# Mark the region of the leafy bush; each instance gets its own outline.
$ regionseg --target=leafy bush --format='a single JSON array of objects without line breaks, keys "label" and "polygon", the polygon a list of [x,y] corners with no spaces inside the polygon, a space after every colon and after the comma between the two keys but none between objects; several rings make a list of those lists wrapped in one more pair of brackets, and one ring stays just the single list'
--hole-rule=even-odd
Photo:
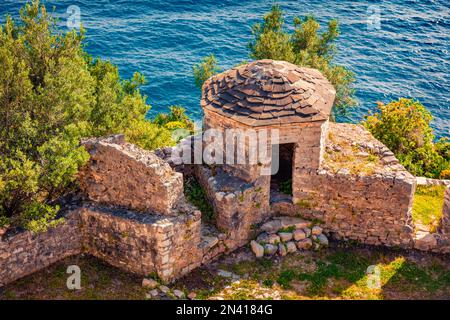
[{"label": "leafy bush", "polygon": [[288,179],[288,180],[280,182],[279,189],[282,193],[289,195],[292,195],[292,179]]},{"label": "leafy bush", "polygon": [[211,204],[208,200],[205,192],[201,186],[196,179],[190,178],[185,182],[184,187],[184,193],[187,199],[202,212],[202,219],[208,222],[212,222],[214,219],[214,212],[213,208]]},{"label": "leafy bush", "polygon": [[170,106],[170,114],[160,113],[153,119],[153,123],[157,124],[157,125],[165,127],[169,130],[181,129],[185,129],[192,133],[193,133],[195,128],[194,124],[190,118],[185,114],[185,109],[179,106]]},{"label": "leafy bush", "polygon": [[440,179],[450,179],[450,169],[445,169],[447,170],[443,170],[440,175]]},{"label": "leafy bush", "polygon": [[379,103],[377,113],[367,116],[363,124],[375,137],[386,145],[396,156],[403,165],[413,174],[417,176],[424,176],[432,178],[439,178],[441,172],[449,167],[450,159],[448,152],[448,145],[446,140],[442,140],[435,144],[434,141],[435,138],[430,123],[432,119],[431,113],[419,102],[411,99],[400,98],[387,104]]},{"label": "leafy bush", "polygon": [[55,21],[40,4],[38,0],[34,0],[21,10],[19,22],[8,17],[0,29],[0,152],[0,220],[2,224],[19,225],[35,231],[44,231],[59,221],[55,220],[58,210],[55,201],[75,188],[75,179],[78,169],[88,161],[88,153],[78,144],[81,137],[106,135],[125,132],[127,139],[145,148],[150,149],[173,143],[168,129],[145,120],[145,116],[150,107],[145,102],[146,98],[140,94],[139,88],[146,80],[138,72],[129,80],[121,81],[117,67],[110,63],[89,57],[83,48],[84,31],[63,33],[57,29]]}]

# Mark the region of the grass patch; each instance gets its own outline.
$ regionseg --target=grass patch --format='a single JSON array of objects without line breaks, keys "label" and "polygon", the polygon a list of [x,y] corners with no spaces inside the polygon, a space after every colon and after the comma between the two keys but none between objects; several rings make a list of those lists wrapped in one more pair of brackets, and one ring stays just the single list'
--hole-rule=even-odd
[{"label": "grass patch", "polygon": [[[0,296],[0,300],[7,299],[57,300],[113,300],[120,299],[141,300],[145,299],[146,290],[141,287],[142,277],[121,271],[97,259],[90,256],[81,257],[80,256],[67,258],[43,270],[24,278],[4,287],[4,292]],[[66,272],[69,265],[76,265],[80,267],[81,273],[81,290],[69,290],[67,287],[67,279],[70,275]]]},{"label": "grass patch", "polygon": [[308,253],[308,258],[299,254],[285,257],[280,264],[272,264],[263,266],[260,262],[253,262],[247,261],[238,263],[239,267],[232,270],[245,269],[246,272],[253,269],[253,274],[250,279],[233,284],[223,291],[219,291],[217,295],[231,299],[257,299],[261,297],[261,290],[271,288],[275,294],[270,295],[267,299],[273,298],[277,295],[285,299],[380,299],[429,298],[447,296],[450,289],[450,272],[448,266],[438,262],[434,263],[431,258],[424,266],[392,251],[386,256],[383,251],[367,251],[339,247],[327,252],[314,252]]},{"label": "grass patch", "polygon": [[[249,259],[236,262],[224,260],[214,268],[199,268],[170,287],[181,289],[186,292],[196,292],[198,300],[219,297],[226,299],[439,299],[450,297],[450,265],[446,259],[427,255],[417,258],[413,255],[389,250],[346,247],[339,246],[318,252],[305,252],[289,255],[280,259]],[[17,281],[5,287],[0,299],[145,299],[145,294],[148,290],[141,287],[142,277],[126,273],[107,265],[92,257],[86,256],[69,258],[33,275]],[[79,265],[82,272],[82,289],[78,291],[71,291],[66,288],[67,272],[67,265]],[[241,276],[246,275],[238,281],[223,278],[217,274],[217,269],[230,270]],[[371,265],[379,276],[379,286],[371,287],[371,275],[367,275],[367,270]]]},{"label": "grass patch", "polygon": [[295,231],[296,229],[296,227],[294,226],[288,226],[290,227],[285,227],[279,230],[278,229],[278,233],[291,233]]},{"label": "grass patch", "polygon": [[446,187],[444,186],[426,186],[418,185],[414,197],[412,214],[414,222],[422,224],[428,227],[431,232],[435,231],[442,217],[443,208],[444,204],[444,195]]},{"label": "grass patch", "polygon": [[207,222],[213,222],[215,217],[213,208],[210,202],[207,198],[205,193],[203,189],[196,179],[190,177],[184,184],[184,193],[187,199],[202,212],[202,218]]},{"label": "grass patch", "polygon": [[292,195],[292,179],[288,179],[288,180],[281,182],[280,181],[279,187],[279,191],[287,195]]}]

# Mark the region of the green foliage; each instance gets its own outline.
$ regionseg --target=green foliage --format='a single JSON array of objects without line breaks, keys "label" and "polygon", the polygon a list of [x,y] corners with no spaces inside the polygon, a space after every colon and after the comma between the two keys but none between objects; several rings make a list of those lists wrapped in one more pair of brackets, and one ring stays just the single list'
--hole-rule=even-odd
[{"label": "green foliage", "polygon": [[280,182],[279,186],[279,190],[283,193],[288,195],[292,195],[292,179],[288,179],[288,180]]},{"label": "green foliage", "polygon": [[336,48],[334,44],[340,33],[337,20],[333,20],[329,21],[327,30],[319,35],[320,25],[318,21],[312,16],[308,16],[303,18],[297,17],[294,20],[294,32],[291,34],[285,30],[284,25],[283,12],[279,6],[275,4],[270,12],[264,16],[264,22],[253,26],[252,31],[254,38],[249,44],[250,56],[255,59],[267,59],[282,60],[290,62],[302,67],[310,67],[320,70],[335,87],[336,91],[335,112],[343,112],[348,108],[356,105],[354,94],[353,84],[355,80],[353,72],[342,66],[336,65],[333,62],[336,52]]},{"label": "green foliage", "polygon": [[364,125],[375,137],[386,145],[396,156],[403,165],[413,174],[417,176],[424,176],[432,178],[438,178],[441,172],[449,167],[450,162],[448,142],[444,139],[434,145],[434,136],[430,123],[432,119],[431,113],[419,102],[411,99],[400,98],[398,101],[393,101],[387,104],[379,103],[377,113],[367,116]]},{"label": "green foliage", "polygon": [[442,216],[444,203],[444,195],[446,187],[444,186],[426,186],[418,185],[414,197],[413,204],[412,215],[414,222],[417,222],[429,227],[430,232],[434,232],[440,221]]},{"label": "green foliage", "polygon": [[448,179],[446,180],[450,179],[450,170],[448,169],[444,170],[443,170],[440,175],[440,179]]},{"label": "green foliage", "polygon": [[183,107],[179,106],[170,106],[170,114],[162,113],[158,114],[153,120],[153,123],[166,128],[171,131],[177,129],[184,129],[188,130],[192,134],[195,128],[193,123],[191,119],[187,116]]},{"label": "green foliage", "polygon": [[204,191],[200,184],[194,179],[192,178],[185,182],[184,187],[184,193],[187,199],[202,212],[202,219],[208,222],[213,222],[214,218],[214,212],[213,208],[211,204],[208,200]]},{"label": "green foliage", "polygon": [[43,232],[47,231],[48,228],[54,227],[63,222],[63,219],[56,219],[57,214],[59,210],[59,205],[53,206],[36,201],[29,204],[28,205],[21,215],[20,219],[21,221],[21,225],[27,229],[36,233]]},{"label": "green foliage", "polygon": [[4,216],[0,216],[0,228],[8,226],[10,223],[10,219],[8,219],[8,218]]},{"label": "green foliage", "polygon": [[37,0],[27,3],[20,13],[20,21],[14,21],[10,16],[0,28],[0,153],[0,218],[3,222],[8,220],[14,225],[20,225],[34,231],[43,231],[49,226],[55,225],[59,220],[54,220],[59,208],[52,203],[74,189],[77,171],[88,161],[88,154],[79,144],[80,138],[88,136],[100,136],[124,132],[128,140],[148,149],[155,148],[173,143],[169,129],[146,121],[145,116],[150,107],[145,102],[146,98],[140,94],[139,88],[145,81],[144,77],[137,73],[129,80],[121,81],[117,67],[108,62],[90,58],[83,48],[84,31],[63,33],[57,29],[55,21]]},{"label": "green foliage", "polygon": [[220,72],[221,70],[217,65],[217,61],[214,55],[212,54],[202,59],[204,60],[201,61],[201,62],[193,66],[193,72],[196,86],[201,89],[203,85],[204,82],[209,78],[215,74]]}]

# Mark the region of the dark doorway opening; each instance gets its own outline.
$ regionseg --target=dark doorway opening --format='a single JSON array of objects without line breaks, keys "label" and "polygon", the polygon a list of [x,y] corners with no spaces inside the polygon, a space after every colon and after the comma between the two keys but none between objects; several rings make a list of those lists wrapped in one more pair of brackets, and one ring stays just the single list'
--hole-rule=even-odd
[{"label": "dark doorway opening", "polygon": [[279,192],[288,195],[292,195],[292,182],[293,162],[295,145],[293,142],[288,144],[282,144],[273,146],[272,151],[272,165],[271,188],[272,191]]}]

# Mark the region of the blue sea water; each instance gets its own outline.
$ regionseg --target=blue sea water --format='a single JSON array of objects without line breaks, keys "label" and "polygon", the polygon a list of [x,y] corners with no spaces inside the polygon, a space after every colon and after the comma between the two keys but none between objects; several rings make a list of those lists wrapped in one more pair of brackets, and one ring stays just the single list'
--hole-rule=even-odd
[{"label": "blue sea water", "polygon": [[[71,6],[77,6],[80,10],[81,22],[87,30],[88,52],[117,64],[123,77],[131,77],[136,70],[147,76],[148,84],[142,89],[153,107],[151,113],[166,111],[169,105],[181,105],[187,108],[189,114],[196,119],[201,119],[200,91],[195,87],[191,67],[209,53],[215,54],[224,70],[248,59],[247,42],[252,39],[250,26],[260,21],[264,13],[269,10],[274,1],[258,0],[165,0],[96,0],[46,0],[48,9],[54,8],[54,14],[58,16],[61,28],[67,28],[67,21],[74,16],[66,11]],[[385,102],[400,97],[414,97],[430,109],[434,117],[433,126],[438,136],[450,136],[449,50],[450,42],[450,2],[446,0],[428,0],[358,1],[336,0],[323,1],[315,0],[298,0],[294,1],[277,1],[285,12],[287,26],[291,29],[293,16],[315,15],[323,25],[331,18],[339,19],[341,26],[341,35],[337,44],[339,51],[337,63],[345,65],[355,72],[357,80],[356,87],[359,104],[344,121],[360,121],[368,110],[375,110],[377,101]],[[26,1],[10,0],[0,0],[0,22],[3,22],[7,13],[17,17],[19,9]]]}]

